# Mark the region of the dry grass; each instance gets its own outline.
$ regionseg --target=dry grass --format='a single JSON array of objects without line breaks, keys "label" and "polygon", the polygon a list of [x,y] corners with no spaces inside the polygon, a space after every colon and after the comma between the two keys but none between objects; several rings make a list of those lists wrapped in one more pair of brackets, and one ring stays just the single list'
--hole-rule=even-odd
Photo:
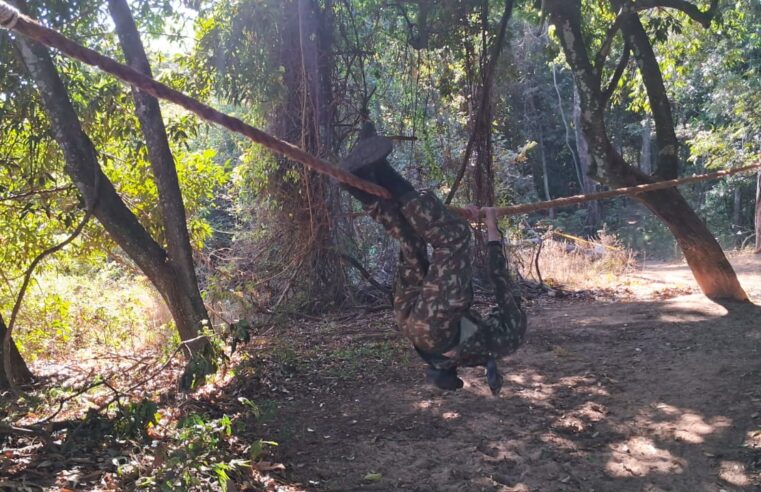
[{"label": "dry grass", "polygon": [[535,263],[535,255],[539,252],[538,265],[542,280],[551,287],[563,287],[574,290],[612,288],[620,284],[622,276],[632,271],[635,265],[634,252],[623,247],[614,236],[602,232],[596,240],[575,240],[557,235],[543,241],[540,252],[538,244],[521,245],[514,254],[520,272],[523,277],[538,280]]}]

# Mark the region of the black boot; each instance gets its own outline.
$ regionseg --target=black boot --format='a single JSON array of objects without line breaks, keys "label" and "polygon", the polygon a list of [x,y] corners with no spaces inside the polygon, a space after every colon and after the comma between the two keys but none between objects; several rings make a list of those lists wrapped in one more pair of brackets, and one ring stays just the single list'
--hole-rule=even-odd
[{"label": "black boot", "polygon": [[418,195],[414,187],[402,176],[385,160],[374,167],[375,177],[377,184],[387,189],[393,196],[396,200],[403,204]]},{"label": "black boot", "polygon": [[356,175],[363,169],[385,160],[385,158],[393,151],[393,145],[390,139],[377,135],[374,125],[367,121],[359,132],[357,141],[349,154],[340,161],[339,168]]},{"label": "black boot", "polygon": [[426,371],[426,377],[428,381],[441,389],[452,391],[462,388],[464,383],[457,375],[457,367],[450,358],[440,355],[425,351],[415,346],[415,349],[424,361],[428,363],[429,367]]},{"label": "black boot", "polygon": [[[386,159],[393,148],[391,141],[386,137],[378,136],[372,123],[366,122],[360,130],[358,140],[351,152],[340,163],[340,168],[357,176],[387,189],[397,201],[401,202],[417,195],[415,189],[409,182],[393,169]],[[368,201],[367,193],[361,192],[357,193],[347,185],[346,189],[354,196],[364,203]]]},{"label": "black boot", "polygon": [[462,380],[457,375],[457,370],[455,367],[445,370],[441,370],[431,367],[426,370],[427,380],[441,389],[451,391],[455,391],[462,388],[464,384]]}]

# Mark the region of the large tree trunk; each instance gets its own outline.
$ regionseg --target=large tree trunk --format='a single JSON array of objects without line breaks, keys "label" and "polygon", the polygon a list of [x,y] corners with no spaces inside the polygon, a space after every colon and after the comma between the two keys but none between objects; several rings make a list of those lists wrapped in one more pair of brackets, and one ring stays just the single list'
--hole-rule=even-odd
[{"label": "large tree trunk", "polygon": [[[277,244],[267,246],[281,258],[287,258],[291,270],[286,284],[277,286],[283,291],[278,300],[285,300],[289,294],[295,302],[290,306],[302,309],[321,310],[343,303],[348,297],[348,280],[337,239],[335,222],[338,215],[340,191],[330,179],[283,159],[280,168],[271,179],[268,189],[271,197],[277,201],[278,207],[272,220],[276,224],[271,240]],[[279,137],[292,142],[298,142],[300,147],[309,153],[323,157],[335,155],[335,111],[332,92],[332,79],[334,68],[332,53],[331,2],[321,11],[319,2],[312,0],[290,0],[282,3],[283,28],[277,41],[278,57],[284,69],[285,96],[272,118],[276,123],[272,130]],[[299,175],[298,180],[289,179],[286,173]]]},{"label": "large tree trunk", "polygon": [[[33,376],[12,338],[11,339],[11,348],[10,353],[12,374],[10,379],[14,382],[14,385],[23,385],[32,382]],[[10,388],[9,378],[4,369],[3,364],[0,363],[0,390]],[[7,327],[1,315],[0,317],[0,341],[4,338],[7,331]],[[3,353],[2,343],[0,343],[0,361],[4,360]]]},{"label": "large tree trunk", "polygon": [[[170,148],[158,100],[152,96],[133,88],[133,97],[137,114],[146,143],[149,158],[157,186],[166,240],[169,266],[175,273],[173,285],[169,286],[170,290],[176,290],[177,301],[173,304],[182,306],[177,327],[184,341],[197,336],[199,327],[209,318],[199,290],[187,226],[185,209],[177,175],[174,158]],[[109,0],[109,7],[128,66],[152,77],[150,65],[133,18],[126,0]]]},{"label": "large tree trunk", "polygon": [[187,351],[197,354],[207,354],[210,346],[206,338],[197,338],[199,328],[197,316],[197,307],[188,295],[164,250],[150,235],[121,199],[113,185],[101,169],[94,146],[83,130],[68,94],[46,48],[17,36],[15,41],[25,65],[37,85],[45,111],[50,121],[54,137],[64,151],[65,169],[84,198],[86,204],[111,237],[137,265],[156,287],[170,309],[182,339],[195,341],[186,345]]},{"label": "large tree trunk", "polygon": [[[614,149],[608,136],[604,118],[606,103],[599,76],[591,62],[582,35],[580,1],[558,0],[545,0],[544,5],[558,31],[558,36],[566,58],[573,71],[579,93],[582,110],[582,128],[589,144],[593,162],[591,172],[597,179],[615,187],[630,186],[652,182],[652,178],[626,163],[619,152]],[[735,273],[717,241],[677,190],[669,189],[644,194],[638,198],[667,225],[675,237],[702,291],[709,298],[747,301],[747,295],[739,284]],[[669,175],[673,170],[673,163],[669,156],[672,149],[659,148],[657,159],[659,169],[658,176]],[[641,38],[637,36],[637,50],[641,53],[647,53]],[[641,71],[643,63],[638,59]],[[647,65],[648,70],[652,70],[653,66]]]},{"label": "large tree trunk", "polygon": [[[540,119],[538,126],[540,153],[540,157],[542,169],[542,173],[543,187],[546,201],[552,200],[550,191],[548,170],[544,138],[544,130]],[[550,208],[548,212],[550,218],[555,218],[555,208]]]}]

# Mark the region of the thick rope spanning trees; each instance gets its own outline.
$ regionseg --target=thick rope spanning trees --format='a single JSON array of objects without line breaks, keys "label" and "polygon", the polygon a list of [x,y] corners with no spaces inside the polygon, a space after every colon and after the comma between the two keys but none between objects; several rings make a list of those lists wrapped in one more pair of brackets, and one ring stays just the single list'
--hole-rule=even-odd
[{"label": "thick rope spanning trees", "polygon": [[[21,14],[16,8],[0,0],[0,27],[19,33],[30,39],[90,65],[94,66],[155,97],[173,102],[207,121],[218,124],[294,161],[299,162],[315,171],[332,177],[340,182],[382,198],[391,198],[390,193],[384,188],[353,175],[324,160],[309,154],[292,144],[270,135],[236,118],[221,112],[104,55],[83,46]],[[510,216],[597,200],[634,195],[696,182],[717,179],[761,168],[761,160],[752,165],[728,170],[601,192],[562,198],[543,202],[515,205],[496,209],[498,216]],[[459,208],[450,207],[453,211],[465,215],[465,211]]]}]

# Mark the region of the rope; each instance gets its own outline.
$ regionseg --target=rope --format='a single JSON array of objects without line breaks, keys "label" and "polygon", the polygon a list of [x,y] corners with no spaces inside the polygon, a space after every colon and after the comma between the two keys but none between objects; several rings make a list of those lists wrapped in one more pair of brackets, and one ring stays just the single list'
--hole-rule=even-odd
[{"label": "rope", "polygon": [[270,135],[236,118],[223,113],[106,56],[102,55],[71,40],[56,31],[41,25],[28,17],[19,13],[17,9],[0,0],[0,26],[18,33],[48,47],[53,48],[71,57],[98,68],[155,97],[173,102],[207,121],[220,125],[288,158],[301,163],[315,171],[332,177],[340,182],[382,198],[391,198],[390,193],[384,188],[357,177],[320,158],[310,155],[294,145]]},{"label": "rope", "polygon": [[14,7],[4,2],[0,1],[0,27],[10,30],[14,29],[20,16],[20,12]]},{"label": "rope", "polygon": [[585,202],[627,196],[632,196],[652,191],[670,188],[685,184],[717,179],[726,177],[745,172],[761,169],[761,159],[752,164],[747,166],[710,173],[657,182],[582,195],[578,195],[541,202],[530,203],[497,208],[497,216],[509,216],[523,214],[548,209],[573,205]]},{"label": "rope", "polygon": [[[89,65],[95,66],[129,84],[155,97],[173,102],[207,121],[218,124],[294,161],[299,162],[315,171],[332,177],[340,182],[379,197],[388,199],[392,197],[386,189],[349,173],[326,161],[311,155],[292,144],[268,134],[234,117],[223,113],[108,57],[82,46],[59,33],[32,20],[4,1],[0,0],[0,27],[16,32]],[[601,192],[562,198],[548,201],[497,208],[497,216],[510,216],[592,201],[623,196],[631,196],[651,191],[669,188],[683,184],[721,178],[744,172],[761,168],[761,159],[752,165],[713,173],[651,183]],[[456,214],[467,215],[462,208],[450,207]]]}]

